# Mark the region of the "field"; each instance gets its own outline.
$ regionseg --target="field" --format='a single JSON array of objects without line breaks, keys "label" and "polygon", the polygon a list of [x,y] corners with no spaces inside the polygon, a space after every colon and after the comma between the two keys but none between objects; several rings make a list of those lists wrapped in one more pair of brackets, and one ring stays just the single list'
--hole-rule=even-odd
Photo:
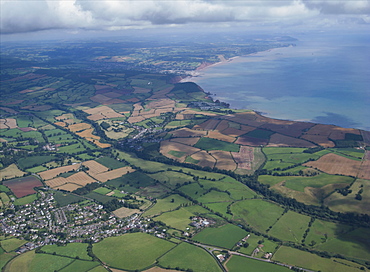
[{"label": "field", "polygon": [[241,169],[250,170],[252,169],[252,165],[254,158],[254,150],[252,147],[242,146],[241,146],[239,152],[233,152],[231,153],[235,161],[238,165],[238,168]]},{"label": "field", "polygon": [[278,250],[272,259],[280,262],[292,264],[296,265],[300,267],[318,271],[337,272],[355,272],[359,271],[359,265],[352,263],[352,267],[347,264],[342,264],[340,260],[337,261],[334,259],[323,258],[311,253],[288,247],[282,246]]},{"label": "field", "polygon": [[24,197],[16,199],[14,202],[14,205],[19,206],[25,205],[31,203],[37,199],[38,198],[37,194],[31,194],[33,195],[28,195]]},{"label": "field", "polygon": [[211,190],[210,192],[198,198],[197,201],[202,202],[200,203],[205,203],[224,202],[230,202],[234,200],[234,199],[231,198],[228,193],[224,192],[214,191],[216,190]]},{"label": "field", "polygon": [[[197,148],[193,147],[179,143],[166,140],[161,142],[160,152],[165,155],[173,159],[178,160],[182,163],[185,159],[185,157],[190,155],[196,152],[201,151]],[[171,151],[176,151],[178,155],[171,155]],[[181,154],[180,158],[179,154]]]},{"label": "field", "polygon": [[127,166],[126,165],[126,164],[110,157],[102,157],[98,159],[95,161],[110,169],[116,169]]},{"label": "field", "polygon": [[231,224],[227,224],[220,227],[215,228],[209,227],[204,229],[193,237],[193,240],[204,244],[217,246],[229,249],[233,248],[235,244],[247,235],[247,232],[240,228]]},{"label": "field", "polygon": [[[96,182],[96,180],[87,175],[85,172],[78,172],[66,178],[62,177],[58,177],[50,180],[45,181],[46,185],[50,186],[52,188],[60,187],[61,185],[68,184],[74,184],[80,186],[84,186],[87,184]],[[70,187],[74,189],[75,186]]]},{"label": "field", "polygon": [[20,198],[37,192],[33,188],[43,186],[42,182],[34,176],[26,176],[28,177],[18,178],[14,179],[3,182],[3,184],[7,186],[14,193],[17,198]]},{"label": "field", "polygon": [[329,174],[338,174],[356,177],[360,171],[361,162],[343,157],[332,153],[325,155],[318,160],[309,162],[303,165],[315,168],[320,170]]},{"label": "field", "polygon": [[310,217],[291,211],[289,211],[283,215],[277,222],[277,223],[272,226],[272,228],[269,232],[269,234],[282,240],[287,241],[292,241],[297,243],[301,242],[304,233],[308,227],[308,224],[310,220]]},{"label": "field", "polygon": [[234,216],[234,219],[244,224],[248,224],[254,228],[262,232],[266,232],[269,227],[273,225],[282,214],[283,212],[283,208],[269,202],[261,200],[244,200],[236,203],[231,206],[231,210]]},{"label": "field", "polygon": [[7,252],[10,252],[15,250],[26,243],[26,241],[15,238],[9,238],[11,239],[2,240],[0,243],[1,247]]},{"label": "field", "polygon": [[163,213],[177,208],[183,204],[188,203],[190,201],[182,197],[177,194],[174,194],[162,199],[157,199],[157,203],[149,210],[144,213],[143,216],[151,216]]},{"label": "field", "polygon": [[69,243],[69,244],[61,246],[55,245],[46,245],[41,248],[42,251],[46,253],[53,254],[54,251],[57,255],[59,255],[74,258],[78,257],[81,259],[88,260],[92,260],[92,259],[87,253],[87,248],[88,244],[86,243]]},{"label": "field", "polygon": [[159,265],[166,268],[175,268],[177,267],[183,270],[191,269],[192,271],[203,272],[217,272],[221,271],[221,270],[212,256],[202,249],[198,247],[191,245],[187,243],[181,243],[159,259]]},{"label": "field", "polygon": [[57,191],[54,195],[54,198],[59,206],[65,206],[69,204],[80,202],[81,201],[86,199],[81,197],[80,196],[68,194]]},{"label": "field", "polygon": [[227,261],[226,266],[229,272],[236,272],[243,271],[247,266],[249,271],[268,272],[274,271],[275,272],[286,272],[291,271],[289,268],[280,266],[265,262],[252,259],[245,257],[234,255],[230,258],[231,259]]},{"label": "field", "polygon": [[194,214],[190,212],[183,208],[173,211],[164,213],[159,216],[153,218],[153,220],[157,221],[161,221],[167,225],[173,228],[180,230],[184,230],[188,227],[191,222],[190,217],[194,216]]},{"label": "field", "polygon": [[[332,210],[340,212],[357,212],[365,214],[370,214],[369,208],[370,202],[370,181],[363,179],[357,179],[350,188],[351,192],[345,196],[337,192],[333,193],[327,198],[326,198],[324,203],[329,206]],[[361,197],[362,197],[361,201],[356,199],[356,194],[362,190]]]},{"label": "field", "polygon": [[[175,244],[144,233],[133,233],[131,234],[127,234],[120,236],[107,238],[93,245],[93,251],[96,256],[110,267],[127,270],[143,269],[151,265],[162,255],[174,247]],[[114,251],[110,250],[113,248],[115,249]]]},{"label": "field", "polygon": [[72,262],[72,263],[60,270],[59,270],[60,272],[79,271],[92,271],[89,269],[95,268],[93,267],[97,267],[101,264],[99,262],[95,262],[82,260],[76,260]]},{"label": "field", "polygon": [[38,173],[38,175],[40,175],[43,180],[48,180],[53,178],[59,175],[59,174],[77,170],[80,166],[79,164],[76,164],[72,165],[64,166],[49,170]]},{"label": "field", "polygon": [[226,151],[233,152],[239,152],[239,145],[234,144],[211,138],[203,137],[193,146],[207,151],[216,150]]},{"label": "field", "polygon": [[140,210],[136,209],[131,209],[123,207],[120,208],[114,211],[113,212],[114,215],[119,218],[124,218],[132,215],[136,213],[140,213]]},{"label": "field", "polygon": [[1,170],[0,171],[0,176],[1,180],[5,180],[17,177],[21,177],[22,176],[26,173],[18,169],[17,165],[15,164],[11,164],[11,165]]}]

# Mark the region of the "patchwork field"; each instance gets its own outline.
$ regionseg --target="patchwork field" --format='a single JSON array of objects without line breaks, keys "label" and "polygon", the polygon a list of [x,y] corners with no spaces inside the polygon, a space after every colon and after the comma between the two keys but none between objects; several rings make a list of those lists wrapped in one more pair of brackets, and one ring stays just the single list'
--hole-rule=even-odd
[{"label": "patchwork field", "polygon": [[226,266],[228,270],[228,271],[233,272],[243,271],[247,266],[249,271],[269,272],[273,271],[276,272],[286,272],[291,271],[290,269],[282,266],[272,264],[240,256],[234,255],[233,255],[230,260],[227,261]]},{"label": "patchwork field", "polygon": [[1,180],[11,179],[17,177],[22,177],[26,172],[21,171],[17,166],[16,164],[11,164],[11,165],[5,168],[0,170],[0,176]]},{"label": "patchwork field", "polygon": [[41,172],[37,174],[44,180],[48,180],[53,178],[59,175],[60,174],[72,171],[76,171],[80,166],[80,164],[76,164],[72,165],[64,166]]}]

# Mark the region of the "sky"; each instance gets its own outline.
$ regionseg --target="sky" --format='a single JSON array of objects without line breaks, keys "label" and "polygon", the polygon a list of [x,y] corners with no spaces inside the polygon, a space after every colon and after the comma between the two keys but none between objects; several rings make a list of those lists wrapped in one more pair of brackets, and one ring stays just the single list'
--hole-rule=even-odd
[{"label": "sky", "polygon": [[245,0],[241,1],[225,0],[120,0],[113,1],[107,0],[36,0],[0,0],[1,24],[0,28],[2,39],[6,40],[14,38],[36,36],[42,38],[52,33],[67,33],[71,35],[77,35],[85,33],[113,33],[119,31],[131,29],[198,28],[228,28],[239,27],[284,29],[358,28],[370,26],[370,0],[273,0]]}]

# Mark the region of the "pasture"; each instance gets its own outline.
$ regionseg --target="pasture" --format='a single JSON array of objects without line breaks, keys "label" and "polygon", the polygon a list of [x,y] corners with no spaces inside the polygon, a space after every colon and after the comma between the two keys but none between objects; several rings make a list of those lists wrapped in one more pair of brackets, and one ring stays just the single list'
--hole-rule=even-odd
[{"label": "pasture", "polygon": [[123,162],[122,162],[110,157],[103,157],[99,158],[95,161],[110,169],[117,169],[123,167],[124,167],[127,165]]},{"label": "pasture", "polygon": [[[162,255],[173,248],[176,244],[155,237],[148,234],[140,233],[132,233],[128,234],[125,234],[121,236],[105,238],[105,239],[93,245],[93,253],[102,261],[110,267],[125,270],[141,270],[153,264]],[[111,250],[113,247],[115,250]]]},{"label": "pasture", "polygon": [[323,258],[315,254],[289,247],[281,246],[277,251],[273,257],[273,260],[285,263],[295,265],[300,267],[317,271],[338,272],[359,272],[359,265],[352,263],[352,266],[336,261],[333,261],[336,259]]},{"label": "pasture", "polygon": [[177,194],[174,194],[162,199],[157,199],[157,203],[150,209],[146,211],[143,215],[144,216],[151,216],[163,213],[168,211],[173,210],[186,203],[190,203],[188,202],[190,201],[181,196]]},{"label": "pasture", "polygon": [[159,266],[166,268],[172,268],[174,269],[178,267],[179,269],[184,270],[190,269],[194,271],[201,272],[220,272],[221,270],[217,264],[213,257],[204,250],[198,247],[191,245],[187,243],[180,243],[174,248],[166,254],[159,259]]},{"label": "pasture", "polygon": [[247,200],[240,201],[232,205],[231,208],[235,220],[243,224],[247,224],[261,232],[265,232],[269,227],[273,225],[282,214],[284,210],[283,208],[277,205],[263,200],[257,199]]},{"label": "pasture", "polygon": [[74,260],[74,261],[59,271],[61,272],[65,272],[76,271],[83,272],[92,271],[89,269],[95,268],[93,267],[97,267],[101,264],[99,262],[95,262],[82,260]]},{"label": "pasture", "polygon": [[220,192],[215,190],[211,190],[210,192],[198,198],[197,201],[201,202],[202,203],[222,202],[230,202],[234,200],[230,197],[230,195],[225,192]]},{"label": "pasture", "polygon": [[230,224],[227,224],[220,227],[215,228],[211,227],[207,227],[200,232],[195,235],[192,239],[203,244],[218,246],[223,248],[232,249],[238,241],[239,241],[247,235],[246,231],[234,225]]},{"label": "pasture", "polygon": [[245,257],[234,255],[230,258],[231,259],[227,261],[226,266],[229,272],[236,272],[243,271],[247,267],[249,271],[268,272],[274,271],[275,272],[286,272],[291,271],[289,268],[269,263],[252,259]]},{"label": "pasture", "polygon": [[305,215],[300,214],[292,211],[289,211],[283,215],[272,227],[272,228],[269,232],[269,234],[282,240],[288,241],[292,241],[298,243],[300,243],[303,237],[303,235],[307,228],[311,218]]},{"label": "pasture", "polygon": [[163,213],[159,216],[154,217],[153,220],[158,221],[160,221],[173,228],[180,230],[184,230],[188,227],[191,222],[190,217],[194,216],[194,214],[190,212],[183,208],[180,208],[180,209],[173,211]]},{"label": "pasture", "polygon": [[87,254],[87,250],[88,244],[86,243],[68,243],[68,244],[60,246],[56,245],[57,244],[51,245],[46,245],[41,248],[42,251],[46,253],[53,254],[54,251],[57,255],[73,258],[79,257],[81,259],[88,260],[92,260],[92,258]]},{"label": "pasture", "polygon": [[8,239],[7,239],[0,241],[0,244],[2,248],[3,249],[7,252],[10,252],[15,250],[26,243],[28,241],[17,239],[19,238],[10,238]]},{"label": "pasture", "polygon": [[28,195],[21,198],[19,198],[14,201],[14,205],[18,206],[22,206],[33,202],[34,201],[38,198],[38,195],[36,194],[31,194],[33,195]]},{"label": "pasture", "polygon": [[12,178],[21,177],[25,174],[27,173],[22,171],[16,166],[18,165],[15,164],[11,164],[11,165],[1,170],[0,171],[0,176],[1,180],[12,179]]}]

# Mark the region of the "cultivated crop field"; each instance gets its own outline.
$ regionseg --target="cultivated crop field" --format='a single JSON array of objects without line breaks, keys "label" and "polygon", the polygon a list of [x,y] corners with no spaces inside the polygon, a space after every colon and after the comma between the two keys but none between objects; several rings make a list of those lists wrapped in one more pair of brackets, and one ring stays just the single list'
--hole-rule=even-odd
[{"label": "cultivated crop field", "polygon": [[18,178],[14,179],[3,182],[3,184],[7,186],[14,194],[17,198],[19,198],[32,194],[36,193],[37,192],[33,189],[36,187],[44,186],[40,180],[33,176],[26,176],[28,177]]},{"label": "cultivated crop field", "polygon": [[243,271],[247,266],[249,271],[269,272],[273,271],[276,272],[286,272],[291,271],[290,269],[285,267],[264,262],[240,256],[235,255],[234,254],[228,262],[227,260],[226,266],[228,270],[228,271],[233,272]]}]

